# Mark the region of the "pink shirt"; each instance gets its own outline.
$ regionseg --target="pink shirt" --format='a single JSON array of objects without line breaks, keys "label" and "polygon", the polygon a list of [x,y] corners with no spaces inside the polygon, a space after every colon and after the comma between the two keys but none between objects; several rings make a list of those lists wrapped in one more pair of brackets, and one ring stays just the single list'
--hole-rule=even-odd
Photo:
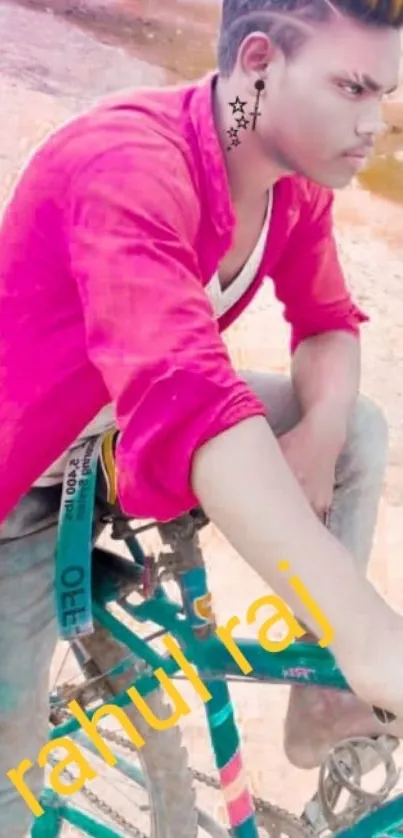
[{"label": "pink shirt", "polygon": [[123,92],[61,127],[31,158],[5,211],[0,232],[0,522],[32,484],[75,439],[106,403],[113,402],[121,434],[118,450],[119,497],[128,514],[167,520],[198,504],[189,481],[192,455],[201,443],[248,416],[265,413],[264,407],[234,372],[220,333],[234,321],[253,298],[268,274],[291,328],[291,350],[308,336],[336,328],[358,334],[360,322],[367,319],[351,300],[340,268],[332,232],[332,193],[299,177],[283,178],[274,188],[273,213],[264,257],[255,279],[241,300],[217,322],[204,288],[231,245],[235,222],[224,162],[212,118],[212,73],[200,82],[181,87]]}]

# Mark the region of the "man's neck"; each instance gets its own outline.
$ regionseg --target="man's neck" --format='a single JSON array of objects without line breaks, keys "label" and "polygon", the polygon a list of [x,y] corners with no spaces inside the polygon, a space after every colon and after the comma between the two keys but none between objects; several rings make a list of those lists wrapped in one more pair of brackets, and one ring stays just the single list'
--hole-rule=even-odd
[{"label": "man's neck", "polygon": [[[252,204],[261,201],[262,197],[284,174],[275,163],[261,153],[257,136],[250,128],[239,130],[240,145],[232,146],[229,131],[237,126],[236,116],[231,114],[229,103],[235,100],[237,95],[244,102],[247,97],[236,93],[227,81],[217,77],[214,92],[214,117],[218,136],[224,156],[232,199],[236,203]],[[253,106],[249,101],[246,110],[248,119]]]}]

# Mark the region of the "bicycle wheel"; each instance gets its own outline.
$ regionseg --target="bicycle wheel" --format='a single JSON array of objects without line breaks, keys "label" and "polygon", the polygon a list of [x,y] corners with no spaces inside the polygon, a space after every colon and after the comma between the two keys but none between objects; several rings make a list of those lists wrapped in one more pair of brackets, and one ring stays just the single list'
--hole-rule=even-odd
[{"label": "bicycle wheel", "polygon": [[[100,812],[111,815],[112,821],[122,834],[139,838],[194,838],[197,834],[197,816],[192,774],[188,766],[187,753],[181,742],[181,733],[179,727],[172,727],[162,733],[150,727],[140,712],[132,703],[123,708],[126,715],[146,742],[137,753],[149,802],[145,807],[148,824],[144,826],[145,817],[136,817],[135,822],[122,815],[120,802],[115,799],[115,807],[87,788],[83,790],[87,800],[94,803],[93,815]],[[135,678],[134,666],[124,673],[111,677],[109,671],[127,657],[127,649],[102,627],[97,625],[94,634],[80,639],[80,646],[86,657],[85,674],[92,673],[88,682],[94,698],[94,690],[106,704],[109,698],[127,689]],[[163,691],[159,688],[147,697],[147,703],[154,714],[162,720],[171,714],[163,695]],[[114,785],[110,775],[117,772],[104,763],[106,782]],[[64,700],[70,700],[74,695],[74,688],[68,685]],[[52,713],[51,721],[58,724],[62,717],[57,710]],[[125,784],[125,797],[129,798],[131,785],[129,779]],[[62,835],[80,835],[68,827]],[[79,808],[80,793],[72,800],[72,804]],[[79,690],[80,697],[85,695],[82,683]],[[84,707],[82,697],[79,702]]]}]

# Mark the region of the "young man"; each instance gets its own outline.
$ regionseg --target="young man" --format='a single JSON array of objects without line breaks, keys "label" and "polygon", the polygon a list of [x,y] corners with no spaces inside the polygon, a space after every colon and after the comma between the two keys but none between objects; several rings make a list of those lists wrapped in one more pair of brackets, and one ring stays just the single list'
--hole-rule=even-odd
[{"label": "young man", "polygon": [[[34,760],[46,736],[47,673],[55,641],[52,586],[54,546],[65,452],[75,440],[116,423],[120,433],[117,455],[120,501],[126,513],[168,520],[199,504],[251,566],[285,599],[313,634],[317,627],[277,566],[285,558],[315,598],[336,631],[331,649],[361,702],[348,696],[347,707],[330,693],[292,691],[287,723],[287,753],[296,764],[315,765],[335,738],[357,732],[376,733],[382,729],[368,707],[375,704],[403,716],[403,623],[365,579],[386,458],[387,432],[379,409],[359,396],[359,324],[366,319],[350,298],[339,263],[332,232],[332,189],[347,185],[369,152],[381,127],[381,98],[397,84],[402,15],[392,0],[377,7],[359,0],[333,5],[327,0],[224,0],[219,49],[219,73],[185,87],[128,92],[79,117],[53,134],[28,164],[6,209],[0,233],[0,478],[0,674],[0,835],[22,838],[30,812],[4,775],[23,758]],[[266,277],[270,277],[292,329],[292,380],[266,375],[236,375],[220,334],[246,307]],[[312,750],[295,734],[302,706]],[[31,770],[30,785],[36,793],[42,779],[38,767]]]}]

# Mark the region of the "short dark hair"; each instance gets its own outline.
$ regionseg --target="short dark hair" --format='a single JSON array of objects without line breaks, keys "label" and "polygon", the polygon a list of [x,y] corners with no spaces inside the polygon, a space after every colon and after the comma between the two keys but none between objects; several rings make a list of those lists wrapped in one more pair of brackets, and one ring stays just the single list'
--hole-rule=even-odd
[{"label": "short dark hair", "polygon": [[403,3],[399,0],[332,0],[328,2],[324,0],[223,0],[221,23],[218,46],[218,68],[222,76],[229,76],[234,69],[239,49],[244,39],[253,32],[259,31],[270,36],[275,43],[282,48],[286,55],[291,55],[306,38],[306,24],[324,22],[331,19],[333,9],[369,25],[399,28],[403,25]]}]

